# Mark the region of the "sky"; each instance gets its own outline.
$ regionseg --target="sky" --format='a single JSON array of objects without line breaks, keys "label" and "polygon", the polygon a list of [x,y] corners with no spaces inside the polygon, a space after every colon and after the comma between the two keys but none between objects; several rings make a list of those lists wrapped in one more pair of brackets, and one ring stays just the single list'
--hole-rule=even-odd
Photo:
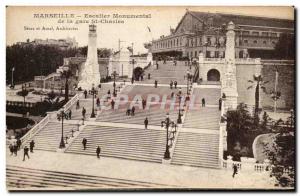
[{"label": "sky", "polygon": [[[6,10],[6,44],[11,45],[17,42],[36,39],[62,39],[68,37],[74,37],[80,46],[87,46],[88,36],[88,24],[91,23],[93,18],[85,18],[86,14],[93,16],[96,15],[110,15],[109,20],[114,20],[112,17],[113,14],[130,14],[139,15],[143,14],[149,16],[151,13],[151,18],[131,18],[119,19],[125,22],[119,24],[97,23],[97,44],[98,48],[109,48],[118,49],[118,40],[121,39],[121,47],[127,47],[134,43],[134,53],[142,53],[147,51],[143,45],[144,43],[158,38],[162,35],[168,35],[170,32],[170,28],[176,28],[181,19],[184,15],[187,9],[194,11],[201,11],[214,13],[217,12],[237,14],[271,17],[289,19],[294,19],[294,11],[292,7],[214,7],[210,6],[192,7],[140,7],[76,7],[15,7],[9,6]],[[69,18],[73,22],[68,24],[64,17],[64,23],[58,23],[60,18],[40,18],[34,17],[34,14],[70,14],[74,14],[74,18]],[[76,30],[56,30],[56,27],[62,27],[73,28]],[[49,28],[53,27],[55,30],[42,30],[43,27]],[[150,28],[151,32],[149,32],[148,27]]]}]

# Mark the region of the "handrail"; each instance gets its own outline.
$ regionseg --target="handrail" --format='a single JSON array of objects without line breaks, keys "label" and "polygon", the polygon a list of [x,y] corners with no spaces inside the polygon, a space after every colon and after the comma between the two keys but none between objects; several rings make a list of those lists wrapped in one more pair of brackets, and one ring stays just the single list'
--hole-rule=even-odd
[{"label": "handrail", "polygon": [[41,129],[50,121],[50,117],[47,113],[47,116],[45,117],[37,124],[24,135],[21,139],[22,145],[26,143],[26,141],[27,141],[31,138]]},{"label": "handrail", "polygon": [[77,94],[73,97],[72,96],[72,100],[71,98],[64,106],[63,105],[64,111],[66,111],[75,103],[79,100],[79,94]]}]

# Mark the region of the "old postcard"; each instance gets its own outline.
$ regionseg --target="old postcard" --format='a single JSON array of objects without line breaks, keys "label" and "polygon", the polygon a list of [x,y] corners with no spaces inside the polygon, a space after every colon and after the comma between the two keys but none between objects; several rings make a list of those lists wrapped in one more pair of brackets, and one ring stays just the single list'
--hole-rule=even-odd
[{"label": "old postcard", "polygon": [[141,7],[53,6],[7,6],[6,11],[6,184],[8,191],[37,190],[41,191],[62,190],[74,191],[133,190],[138,191],[165,190],[295,190],[295,40],[294,7],[202,7],[190,6],[170,7],[148,6]]}]

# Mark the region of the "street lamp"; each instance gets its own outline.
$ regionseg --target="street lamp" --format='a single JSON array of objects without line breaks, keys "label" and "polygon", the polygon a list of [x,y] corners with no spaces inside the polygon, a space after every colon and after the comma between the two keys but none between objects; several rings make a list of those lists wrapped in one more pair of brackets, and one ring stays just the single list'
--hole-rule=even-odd
[{"label": "street lamp", "polygon": [[182,96],[178,94],[177,97],[178,95],[179,101],[179,107],[178,116],[177,123],[180,124],[182,123],[182,117],[181,119],[182,116],[181,111],[184,111],[184,109],[181,109],[181,104]]},{"label": "street lamp", "polygon": [[291,128],[293,128],[294,122],[294,110],[292,109],[290,110],[291,116],[291,123],[290,121],[291,125],[290,124]]},{"label": "street lamp", "polygon": [[63,121],[65,117],[66,119],[67,115],[64,110],[64,108],[61,108],[59,111],[58,119],[60,122],[60,118],[62,123],[62,128],[61,139],[59,147],[60,149],[65,148],[65,144],[63,134],[64,136],[63,129]]},{"label": "street lamp", "polygon": [[26,104],[25,99],[29,92],[26,88],[26,83],[22,85],[21,97],[22,95],[24,99],[23,105],[24,109],[24,116],[26,113],[25,104],[25,102]]},{"label": "street lamp", "polygon": [[166,159],[170,159],[170,154],[168,142],[169,140],[169,128],[171,127],[175,127],[175,123],[174,122],[170,120],[169,115],[168,113],[166,116],[166,119],[163,121],[161,121],[161,127],[165,127],[166,129],[167,134],[166,135],[166,150],[164,154],[164,158]]},{"label": "street lamp", "polygon": [[189,92],[189,82],[191,75],[190,71],[188,69],[186,73],[187,83],[187,95]]},{"label": "street lamp", "polygon": [[60,68],[59,71],[61,75],[61,77],[64,77],[65,79],[65,101],[66,103],[69,99],[69,95],[68,97],[69,92],[68,81],[72,74],[71,73],[71,69],[70,71],[69,67],[63,66],[61,70]]},{"label": "street lamp", "polygon": [[115,70],[112,75],[114,78],[113,88],[114,88],[113,92],[113,96],[116,97],[116,85],[115,81],[116,77],[118,75]]},{"label": "street lamp", "polygon": [[132,61],[130,61],[130,64],[132,64],[132,82],[134,79],[134,64],[136,63],[135,59],[132,59]]},{"label": "street lamp", "polygon": [[94,87],[94,84],[92,84],[92,89],[90,90],[90,94],[92,94],[92,112],[90,117],[93,118],[95,118],[96,114],[95,116],[94,107],[94,97],[97,92]]},{"label": "street lamp", "polygon": [[13,74],[15,70],[14,66],[11,70],[12,74],[11,88],[13,89],[14,87],[14,83]]}]

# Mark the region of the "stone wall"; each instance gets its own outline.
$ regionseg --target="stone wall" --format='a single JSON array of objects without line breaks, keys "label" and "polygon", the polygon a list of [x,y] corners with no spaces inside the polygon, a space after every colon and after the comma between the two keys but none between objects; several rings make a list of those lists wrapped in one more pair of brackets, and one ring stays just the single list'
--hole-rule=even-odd
[{"label": "stone wall", "polygon": [[[278,66],[279,74],[278,85],[277,89],[281,92],[281,98],[277,102],[277,109],[289,110],[294,107],[295,93],[295,74],[295,67],[294,63],[285,63],[277,61],[267,61],[263,60],[262,63],[261,75],[262,75],[264,81],[269,81],[265,86],[268,93],[264,93],[261,89],[260,92],[260,106],[265,109],[272,109],[274,105],[274,102],[271,98],[270,91],[274,90],[275,82],[275,77],[276,65]],[[251,89],[246,89],[252,84],[247,81],[249,80],[253,80],[253,76],[256,72],[256,66],[253,64],[237,64],[237,77],[238,99],[238,103],[242,102],[251,105],[255,105],[255,86]]]},{"label": "stone wall", "polygon": [[[262,75],[264,80],[269,82],[265,85],[266,87],[268,92],[270,93],[270,91],[274,90],[275,84],[275,78],[276,66],[278,67],[278,71],[279,73],[277,90],[281,92],[281,97],[277,102],[277,108],[280,109],[284,109],[289,110],[293,108],[294,108],[295,92],[295,63],[291,61],[269,61],[265,60],[267,61],[262,61],[263,65],[262,71]],[[262,106],[267,109],[268,109],[274,106],[274,102],[271,98],[270,94],[266,95],[267,94],[263,94],[262,97]]]}]

